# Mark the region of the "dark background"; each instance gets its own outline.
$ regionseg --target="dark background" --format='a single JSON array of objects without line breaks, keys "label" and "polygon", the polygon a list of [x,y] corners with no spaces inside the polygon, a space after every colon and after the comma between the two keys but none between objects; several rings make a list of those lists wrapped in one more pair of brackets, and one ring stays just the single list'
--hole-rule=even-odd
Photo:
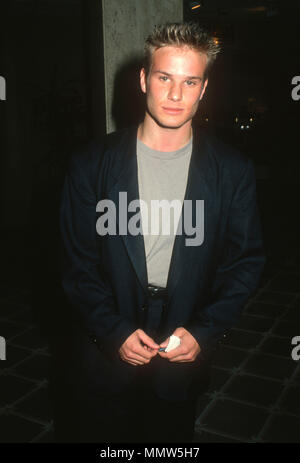
[{"label": "dark background", "polygon": [[[101,9],[95,0],[9,0],[0,4],[0,75],[5,77],[7,85],[7,101],[0,101],[1,133],[1,162],[0,166],[1,200],[0,246],[2,275],[0,284],[2,301],[18,293],[32,309],[32,320],[40,324],[45,335],[55,327],[57,319],[55,314],[61,311],[62,296],[58,270],[59,238],[57,218],[61,187],[68,158],[81,144],[105,133],[104,75],[102,50]],[[293,101],[291,96],[293,76],[300,75],[300,42],[299,38],[300,8],[298,1],[211,0],[201,2],[201,8],[191,9],[191,2],[184,0],[184,18],[197,20],[214,34],[222,46],[222,52],[211,75],[206,93],[195,122],[248,155],[253,159],[256,168],[258,201],[267,260],[263,282],[286,266],[296,269],[299,261],[299,151],[300,146],[299,129],[300,101]],[[113,114],[118,129],[139,119],[143,105],[141,93],[135,93],[138,83],[137,62],[129,68],[121,69],[115,79],[115,102]],[[10,327],[3,317],[2,324],[4,333]],[[128,115],[128,107],[137,109]]]}]

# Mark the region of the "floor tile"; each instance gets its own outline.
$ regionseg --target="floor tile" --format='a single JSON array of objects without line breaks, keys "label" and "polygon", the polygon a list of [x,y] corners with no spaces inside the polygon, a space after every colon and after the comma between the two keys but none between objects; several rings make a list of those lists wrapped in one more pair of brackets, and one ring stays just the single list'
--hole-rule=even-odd
[{"label": "floor tile", "polygon": [[17,404],[14,408],[16,411],[20,411],[23,414],[31,416],[31,417],[39,419],[43,421],[50,421],[53,417],[52,408],[50,404],[50,400],[47,388],[40,388],[25,399]]},{"label": "floor tile", "polygon": [[26,349],[20,347],[16,347],[12,345],[8,342],[6,346],[6,360],[1,363],[0,364],[0,369],[1,367],[5,368],[9,368],[16,364],[16,363],[21,361],[32,354]]},{"label": "floor tile", "polygon": [[288,338],[279,338],[271,336],[271,337],[265,340],[260,348],[261,352],[267,353],[275,355],[284,356],[288,358],[291,358],[291,350],[292,352],[291,340]]},{"label": "floor tile", "polygon": [[35,327],[28,330],[23,334],[14,338],[12,343],[19,345],[29,347],[33,349],[38,348],[45,347],[46,343],[46,342],[42,337],[39,332],[38,328]]},{"label": "floor tile", "polygon": [[296,367],[295,362],[291,359],[286,359],[275,357],[265,354],[256,354],[250,357],[242,369],[246,372],[258,375],[282,380],[291,376]]},{"label": "floor tile", "polygon": [[258,333],[243,331],[245,330],[238,330],[232,329],[226,338],[223,342],[224,345],[228,345],[241,348],[242,349],[250,349],[256,347],[258,343],[262,340],[262,335]]},{"label": "floor tile", "polygon": [[198,418],[205,408],[211,401],[211,400],[208,394],[204,394],[199,397],[197,401],[196,412],[196,419]]},{"label": "floor tile", "polygon": [[40,355],[38,354],[26,360],[16,367],[15,366],[14,371],[18,374],[29,378],[36,379],[48,379],[49,375],[49,357],[44,355]]},{"label": "floor tile", "polygon": [[53,430],[50,430],[37,440],[36,441],[36,438],[34,442],[43,443],[55,443],[55,439]]},{"label": "floor tile", "polygon": [[264,291],[265,292],[260,292],[257,297],[256,301],[259,301],[267,303],[281,305],[285,306],[289,304],[294,298],[294,295],[290,294],[291,295],[278,292]]},{"label": "floor tile", "polygon": [[277,382],[270,380],[255,377],[248,375],[237,375],[223,391],[230,398],[237,399],[243,401],[248,402],[266,407],[275,403],[283,389],[283,385]]},{"label": "floor tile", "polygon": [[[297,371],[296,376],[295,374],[294,380],[300,383],[300,369],[298,368]],[[298,361],[293,361],[296,367],[298,367],[298,365],[300,364],[300,360]]]},{"label": "floor tile", "polygon": [[235,439],[226,437],[217,434],[206,432],[208,431],[195,431],[193,442],[198,443],[235,443],[242,442]]},{"label": "floor tile", "polygon": [[299,419],[300,417],[300,386],[296,387],[289,387],[285,392],[284,396],[281,401],[280,404],[280,408],[285,409],[282,411],[286,411],[293,414],[299,415]]},{"label": "floor tile", "polygon": [[287,309],[287,308],[283,306],[270,304],[255,302],[254,302],[249,305],[245,311],[245,313],[262,316],[263,317],[269,317],[273,319],[274,318],[281,316]]},{"label": "floor tile", "polygon": [[206,426],[210,429],[224,433],[233,437],[248,439],[258,434],[264,423],[268,415],[266,411],[252,406],[239,403],[227,399],[225,400],[218,400],[214,406],[203,419],[201,425]]},{"label": "floor tile", "polygon": [[265,442],[288,443],[300,443],[300,418],[290,416],[283,414],[280,415],[276,415],[272,417],[270,423],[262,435],[262,437]]},{"label": "floor tile", "polygon": [[290,339],[296,335],[300,335],[300,329],[297,330],[297,326],[292,321],[282,320],[277,323],[275,327],[273,328],[272,333],[280,336],[284,336],[290,338]]},{"label": "floor tile", "polygon": [[20,305],[8,302],[5,300],[0,300],[0,317],[10,317],[17,313],[22,311],[25,308],[21,305]]},{"label": "floor tile", "polygon": [[8,405],[14,402],[29,392],[29,391],[34,389],[35,385],[33,382],[24,379],[18,378],[12,375],[0,375],[0,406]]},{"label": "floor tile", "polygon": [[31,292],[25,290],[20,288],[20,289],[11,288],[8,295],[7,294],[6,300],[10,303],[19,304],[25,307],[30,307],[32,303],[32,297]]},{"label": "floor tile", "polygon": [[32,310],[29,308],[25,309],[24,309],[17,312],[10,317],[11,320],[18,321],[31,325],[34,323],[34,319],[33,317]]},{"label": "floor tile", "polygon": [[[292,323],[296,324],[296,326],[300,326],[300,308],[296,307],[294,307],[287,310],[283,317],[283,320],[288,321]],[[300,336],[300,333],[298,333],[299,334]]]},{"label": "floor tile", "polygon": [[13,336],[17,335],[22,332],[26,329],[26,325],[25,327],[24,324],[22,324],[15,322],[3,320],[1,320],[0,325],[0,335],[4,337],[7,340],[11,338]]},{"label": "floor tile", "polygon": [[231,373],[225,370],[223,370],[219,368],[212,367],[210,380],[209,387],[208,391],[214,391],[220,389],[224,384],[230,377]]},{"label": "floor tile", "polygon": [[274,323],[274,320],[267,318],[251,316],[246,314],[244,314],[236,325],[235,327],[240,329],[244,329],[257,332],[262,332],[262,333],[267,331],[270,330]]},{"label": "floor tile", "polygon": [[286,273],[288,274],[280,275],[278,276],[273,279],[268,288],[269,289],[277,291],[290,292],[295,293],[300,292],[300,276],[296,274],[290,273]]},{"label": "floor tile", "polygon": [[1,431],[0,436],[0,442],[5,443],[26,443],[31,441],[36,435],[42,431],[43,427],[40,425],[20,417],[11,414],[7,415],[0,415],[0,427]]},{"label": "floor tile", "polygon": [[247,357],[247,352],[243,351],[237,349],[231,348],[228,346],[222,346],[222,349],[219,349],[215,356],[213,361],[213,365],[218,366],[224,368],[231,368],[239,366],[242,361]]}]

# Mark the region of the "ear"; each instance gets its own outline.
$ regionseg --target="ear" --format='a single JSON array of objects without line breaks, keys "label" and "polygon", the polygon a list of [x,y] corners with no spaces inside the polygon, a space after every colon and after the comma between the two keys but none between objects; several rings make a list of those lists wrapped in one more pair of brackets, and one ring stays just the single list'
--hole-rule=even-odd
[{"label": "ear", "polygon": [[146,86],[147,88],[146,82],[147,78],[146,77],[146,73],[145,68],[142,68],[140,72],[140,83],[141,89],[143,93],[146,93]]},{"label": "ear", "polygon": [[200,100],[201,100],[204,95],[208,82],[208,79],[206,79],[204,83],[203,87],[201,91]]}]

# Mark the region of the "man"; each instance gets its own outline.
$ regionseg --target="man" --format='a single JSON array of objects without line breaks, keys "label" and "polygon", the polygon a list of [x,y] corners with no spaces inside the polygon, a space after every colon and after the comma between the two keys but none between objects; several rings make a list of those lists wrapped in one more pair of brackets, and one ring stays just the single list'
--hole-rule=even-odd
[{"label": "man", "polygon": [[[72,158],[66,177],[61,206],[61,228],[63,247],[63,286],[71,305],[72,320],[62,355],[60,375],[65,386],[65,401],[69,403],[69,423],[74,422],[71,440],[104,442],[119,441],[192,441],[197,395],[206,389],[212,354],[225,333],[236,321],[247,300],[257,287],[264,262],[255,194],[255,178],[252,163],[245,157],[192,127],[192,120],[208,85],[208,73],[220,49],[213,39],[195,24],[168,24],[156,28],[146,41],[145,64],[140,73],[141,90],[146,96],[146,114],[140,126],[107,136],[100,146],[95,145]],[[165,205],[176,199],[182,205],[181,214],[155,214],[154,200],[165,201]],[[171,350],[167,349],[172,334],[180,345]],[[164,229],[174,218],[172,232],[164,233]],[[141,209],[138,217],[136,205],[137,199]]]}]

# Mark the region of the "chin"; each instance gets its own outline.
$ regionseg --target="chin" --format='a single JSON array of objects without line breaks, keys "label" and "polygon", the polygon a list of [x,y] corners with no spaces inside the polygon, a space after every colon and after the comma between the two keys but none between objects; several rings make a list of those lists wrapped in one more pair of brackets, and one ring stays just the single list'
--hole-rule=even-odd
[{"label": "chin", "polygon": [[181,127],[189,121],[189,119],[187,120],[179,121],[167,119],[157,118],[152,116],[155,121],[160,127],[164,128],[173,129],[177,129]]}]

